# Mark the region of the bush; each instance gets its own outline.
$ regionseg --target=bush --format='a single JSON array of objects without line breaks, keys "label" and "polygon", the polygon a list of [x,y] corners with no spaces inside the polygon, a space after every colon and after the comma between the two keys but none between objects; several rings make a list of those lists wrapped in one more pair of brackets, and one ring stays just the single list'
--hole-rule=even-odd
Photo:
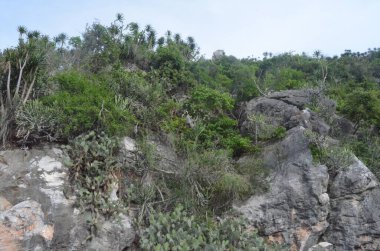
[{"label": "bush", "polygon": [[269,118],[261,114],[253,114],[248,117],[249,125],[248,123],[249,131],[254,135],[251,135],[255,138],[255,142],[257,145],[258,141],[258,140],[262,140],[279,139],[284,138],[286,135],[286,130],[284,127],[280,126],[276,126],[272,124]]},{"label": "bush", "polygon": [[234,101],[230,94],[226,93],[201,85],[201,86],[196,87],[192,93],[190,100],[185,104],[185,108],[187,108],[190,113],[195,117],[200,117],[206,119],[214,117],[218,115],[223,114],[230,111],[234,108]]},{"label": "bush", "polygon": [[353,161],[353,155],[351,151],[347,147],[336,145],[329,145],[325,137],[321,136],[316,133],[306,130],[305,134],[310,141],[309,147],[311,151],[314,161],[325,165],[330,169],[328,170],[334,174],[348,167]]},{"label": "bush", "polygon": [[115,95],[103,84],[97,80],[76,72],[67,72],[59,75],[55,78],[61,88],[56,94],[42,98],[42,102],[50,108],[55,109],[55,114],[60,116],[57,119],[62,127],[61,129],[65,138],[74,137],[80,134],[91,130],[104,131],[108,134],[113,135],[124,135],[131,132],[135,119],[128,109],[122,107],[115,102]]},{"label": "bush", "polygon": [[170,190],[171,196],[175,197],[177,202],[181,203],[187,208],[199,213],[200,212],[211,211],[215,213],[220,213],[224,210],[230,207],[233,202],[239,200],[246,198],[253,193],[252,186],[248,177],[243,174],[238,173],[233,166],[228,152],[224,150],[211,150],[200,153],[195,150],[188,150],[187,154],[187,158],[184,162],[183,167],[175,173],[175,176],[166,174],[165,179],[166,188]]},{"label": "bush", "polygon": [[38,100],[29,101],[16,112],[16,116],[17,132],[16,137],[21,139],[22,144],[29,143],[34,143],[42,141],[55,141],[60,138],[62,134],[60,126],[58,119],[61,115],[59,113],[60,111],[47,106],[44,106],[42,102]]},{"label": "bush", "polygon": [[231,217],[219,222],[211,220],[205,221],[200,221],[193,216],[190,216],[184,211],[182,206],[177,206],[172,213],[157,213],[151,216],[150,221],[150,226],[143,231],[140,241],[141,248],[144,250],[231,250],[267,250],[270,248],[280,250],[280,247],[273,247],[265,243],[263,239],[258,236],[249,226],[246,220],[238,217]]}]

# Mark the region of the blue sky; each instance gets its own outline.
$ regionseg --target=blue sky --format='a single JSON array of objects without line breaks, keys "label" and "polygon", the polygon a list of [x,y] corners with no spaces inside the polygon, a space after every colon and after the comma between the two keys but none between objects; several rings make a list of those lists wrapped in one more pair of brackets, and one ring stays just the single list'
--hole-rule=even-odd
[{"label": "blue sky", "polygon": [[173,32],[177,32],[184,36],[193,36],[201,49],[201,53],[209,57],[216,49],[224,49],[227,53],[238,57],[261,56],[263,52],[268,51],[275,53],[286,52],[306,52],[311,54],[318,49],[329,56],[338,55],[346,49],[350,49],[354,51],[365,51],[369,48],[380,47],[380,0],[232,0],[91,0],[66,0],[62,1],[50,0],[0,0],[2,11],[0,17],[0,49],[16,45],[18,36],[17,27],[24,24],[29,30],[37,30],[52,37],[62,32],[72,36],[80,35],[84,30],[86,25],[96,21],[107,25],[114,20],[116,13],[123,13],[127,22],[135,21],[142,25],[151,24],[162,35],[168,28]]}]

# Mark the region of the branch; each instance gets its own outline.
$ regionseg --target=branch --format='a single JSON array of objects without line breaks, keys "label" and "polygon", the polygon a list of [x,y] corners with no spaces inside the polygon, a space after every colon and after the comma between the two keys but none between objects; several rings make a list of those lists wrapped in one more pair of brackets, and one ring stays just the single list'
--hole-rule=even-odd
[{"label": "branch", "polygon": [[23,64],[21,63],[21,59],[19,60],[19,64],[20,70],[18,79],[16,89],[14,95],[15,98],[18,94],[21,83],[21,82],[23,71],[26,65],[28,58],[28,53],[27,53],[24,60]]},{"label": "branch", "polygon": [[9,60],[8,63],[9,72],[8,70],[7,88],[7,98],[9,103],[11,103],[11,96],[10,89],[11,73],[11,64]]},{"label": "branch", "polygon": [[254,82],[254,83],[256,87],[262,96],[266,96],[268,95],[264,93],[259,86],[256,81],[255,79]]},{"label": "branch", "polygon": [[3,98],[2,92],[0,95],[0,107],[1,111],[0,109],[0,114],[3,115],[5,114],[5,110]]},{"label": "branch", "polygon": [[38,67],[37,66],[34,72],[34,76],[32,81],[26,94],[26,95],[23,100],[23,103],[24,105],[29,98],[31,91],[32,90],[35,83],[36,78],[37,74]]}]

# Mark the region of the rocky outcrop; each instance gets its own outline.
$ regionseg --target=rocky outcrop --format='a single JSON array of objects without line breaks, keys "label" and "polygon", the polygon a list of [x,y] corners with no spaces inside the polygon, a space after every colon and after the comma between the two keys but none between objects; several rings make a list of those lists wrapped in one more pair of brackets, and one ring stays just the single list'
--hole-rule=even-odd
[{"label": "rocky outcrop", "polygon": [[339,172],[336,177],[331,180],[330,190],[331,205],[329,221],[330,226],[324,234],[323,238],[327,241],[333,243],[336,250],[380,250],[380,192],[379,183],[376,178],[360,160],[355,159],[353,163],[343,171]]},{"label": "rocky outcrop", "polygon": [[[249,101],[246,106],[241,128],[243,132],[253,134],[252,127],[248,126],[250,115],[262,114],[269,118],[272,124],[285,127],[288,135],[283,139],[264,148],[262,156],[266,167],[272,171],[267,181],[270,187],[267,193],[253,196],[242,204],[235,205],[236,209],[248,217],[252,225],[270,240],[288,244],[291,250],[380,250],[380,190],[378,181],[363,163],[355,157],[353,163],[338,168],[337,172],[329,174],[327,166],[316,164],[309,149],[309,141],[304,132],[308,129],[326,136],[331,132],[328,124],[316,113],[306,108],[311,106],[315,98],[315,92],[308,90],[298,90],[275,93]],[[343,134],[348,134],[352,130],[350,122],[335,115],[335,119],[344,130]],[[329,109],[334,109],[334,102],[324,98],[320,102]]]},{"label": "rocky outcrop", "polygon": [[242,212],[263,235],[267,236],[270,240],[291,245],[291,250],[306,250],[317,243],[320,237],[328,227],[329,199],[327,192],[329,176],[326,166],[313,164],[311,152],[308,147],[308,141],[304,133],[305,129],[302,127],[297,127],[290,130],[284,140],[265,149],[263,154],[266,166],[272,170],[272,174],[268,181],[270,185],[269,191],[263,195],[251,197],[247,202],[235,207],[238,211]]},{"label": "rocky outcrop", "polygon": [[67,168],[62,163],[63,152],[57,147],[47,146],[39,149],[25,150],[12,150],[0,152],[0,250],[122,250],[131,245],[135,235],[129,217],[122,215],[113,220],[99,219],[99,233],[91,240],[86,241],[89,233],[86,223],[86,215],[82,214],[74,205],[75,198],[70,196],[66,193],[68,186]]},{"label": "rocky outcrop", "polygon": [[244,111],[244,118],[242,122],[241,129],[242,133],[255,133],[250,130],[249,121],[249,116],[257,114],[261,114],[269,119],[269,124],[276,126],[283,126],[288,130],[297,126],[302,126],[324,135],[328,134],[330,130],[330,126],[314,112],[307,107],[314,105],[317,101],[320,106],[326,107],[324,109],[335,110],[335,103],[332,101],[322,97],[316,92],[312,90],[288,90],[290,91],[276,92],[270,95],[251,100],[246,105]]}]

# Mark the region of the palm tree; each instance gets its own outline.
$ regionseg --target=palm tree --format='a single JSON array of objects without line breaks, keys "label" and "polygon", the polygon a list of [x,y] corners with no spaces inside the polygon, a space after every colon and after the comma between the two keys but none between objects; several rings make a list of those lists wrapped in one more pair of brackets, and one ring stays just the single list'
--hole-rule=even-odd
[{"label": "palm tree", "polygon": [[169,30],[165,33],[166,37],[166,42],[169,43],[172,41],[171,35],[172,37],[172,32]]},{"label": "palm tree", "polygon": [[196,47],[195,41],[193,37],[189,36],[188,38],[187,36],[187,44],[191,51],[194,52],[194,51]]},{"label": "palm tree", "polygon": [[137,23],[133,22],[132,22],[128,25],[130,30],[131,31],[134,38],[137,38],[139,33],[139,25]]},{"label": "palm tree", "polygon": [[120,23],[123,23],[124,19],[124,15],[121,13],[117,13],[116,16],[116,20],[114,20]]},{"label": "palm tree", "polygon": [[60,44],[60,50],[62,50],[63,46],[65,43],[68,37],[67,36],[65,33],[60,33],[56,38],[55,36],[54,40],[56,44]]},{"label": "palm tree", "polygon": [[156,31],[153,29],[151,25],[147,25],[145,29],[145,31],[147,34],[147,40],[146,38],[148,45],[149,48],[153,48],[156,43]]},{"label": "palm tree", "polygon": [[34,38],[39,38],[41,34],[39,31],[35,30],[36,31],[32,31],[31,33]]},{"label": "palm tree", "polygon": [[319,50],[315,50],[317,51],[314,51],[313,55],[315,58],[319,58],[321,55],[321,51]]},{"label": "palm tree", "polygon": [[174,35],[174,39],[176,44],[180,44],[182,40],[180,35],[181,34],[177,33]]},{"label": "palm tree", "polygon": [[19,36],[19,38],[22,39],[22,36],[27,33],[27,30],[25,26],[20,25],[19,27],[18,25],[18,30],[20,38]]},{"label": "palm tree", "polygon": [[160,37],[157,41],[157,45],[161,47],[162,46],[163,46],[165,42],[165,38],[164,37]]}]

